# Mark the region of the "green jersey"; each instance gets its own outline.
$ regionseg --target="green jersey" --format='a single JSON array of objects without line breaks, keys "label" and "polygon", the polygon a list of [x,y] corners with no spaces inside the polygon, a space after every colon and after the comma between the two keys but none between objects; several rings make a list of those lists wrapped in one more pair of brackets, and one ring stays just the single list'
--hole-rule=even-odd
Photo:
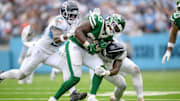
[{"label": "green jersey", "polygon": [[171,18],[171,21],[175,23],[179,30],[180,28],[180,13],[178,12],[176,12],[172,14],[170,20]]},{"label": "green jersey", "polygon": [[[88,18],[89,21],[91,25],[91,29],[92,28],[90,32],[86,34],[86,37],[88,37],[94,40],[94,41],[97,40],[103,39],[105,41],[112,41],[113,35],[109,35],[105,33],[104,28],[104,19],[102,18],[103,17],[95,13],[90,13],[90,14]],[[75,43],[82,47],[84,46],[80,43],[79,42],[75,37],[71,37],[70,40]]]}]

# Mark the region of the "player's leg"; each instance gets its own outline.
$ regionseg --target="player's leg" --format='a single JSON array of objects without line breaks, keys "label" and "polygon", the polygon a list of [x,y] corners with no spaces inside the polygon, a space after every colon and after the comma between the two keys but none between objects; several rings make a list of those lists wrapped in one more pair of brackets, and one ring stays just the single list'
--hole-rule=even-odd
[{"label": "player's leg", "polygon": [[[83,64],[88,67],[92,69],[93,71],[96,67],[100,67],[103,66],[104,63],[103,62],[99,57],[98,55],[91,55],[87,52],[86,51],[83,59]],[[88,101],[97,101],[96,98],[96,94],[102,81],[103,77],[97,76],[99,75],[94,74],[94,75],[90,77],[92,77],[91,81],[92,79],[91,83],[91,87],[90,96],[88,97]]]},{"label": "player's leg", "polygon": [[65,46],[66,54],[68,69],[70,77],[64,82],[56,93],[54,97],[56,99],[58,99],[67,91],[79,82],[82,72],[81,68],[82,62],[82,58],[80,50],[71,42],[67,42]]},{"label": "player's leg", "polygon": [[114,95],[112,96],[111,96],[110,100],[113,101],[120,101],[121,98],[126,88],[126,82],[123,76],[119,75],[115,75],[113,76],[109,76],[103,77],[117,87],[115,89],[114,91]]},{"label": "player's leg", "polygon": [[0,79],[16,79],[20,80],[25,78],[27,76],[31,74],[38,65],[38,64],[42,62],[44,58],[43,54],[38,50],[34,51],[30,57],[29,56],[25,62],[24,60],[20,68],[21,69],[13,69],[0,74]]},{"label": "player's leg", "polygon": [[61,72],[59,69],[53,68],[52,69],[50,76],[50,80],[53,81],[55,79],[56,75],[57,74]]},{"label": "player's leg", "polygon": [[[18,80],[18,84],[23,84],[29,82],[29,84],[32,83],[32,78],[31,78],[33,74],[30,74],[30,75],[24,78],[25,79]],[[21,65],[23,61],[28,61],[28,58],[27,60],[28,57],[24,57],[24,58],[21,63]]]},{"label": "player's leg", "polygon": [[120,69],[120,72],[124,72],[130,74],[132,77],[133,85],[136,91],[137,96],[138,100],[139,101],[144,101],[143,94],[143,83],[142,76],[140,70],[140,69],[134,62],[127,58],[126,57],[123,61],[122,65]]},{"label": "player's leg", "polygon": [[33,80],[34,73],[33,71],[30,75],[25,78],[26,80],[27,85],[28,84],[32,84]]}]

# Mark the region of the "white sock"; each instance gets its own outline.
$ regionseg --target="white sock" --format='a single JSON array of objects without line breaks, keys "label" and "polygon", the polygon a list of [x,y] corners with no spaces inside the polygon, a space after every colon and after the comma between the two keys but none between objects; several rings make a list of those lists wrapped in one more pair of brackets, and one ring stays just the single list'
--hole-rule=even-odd
[{"label": "white sock", "polygon": [[72,94],[74,90],[75,92],[76,89],[73,85],[73,87],[69,89],[70,94]]},{"label": "white sock", "polygon": [[1,74],[0,73],[0,78],[3,79],[20,79],[22,76],[22,74],[19,69],[14,69],[7,71]]},{"label": "white sock", "polygon": [[89,97],[94,98],[96,98],[96,95],[92,94],[90,94]]},{"label": "white sock", "polygon": [[132,75],[132,79],[134,88],[135,88],[137,97],[139,98],[143,98],[143,82],[142,78],[141,73],[136,73]]}]

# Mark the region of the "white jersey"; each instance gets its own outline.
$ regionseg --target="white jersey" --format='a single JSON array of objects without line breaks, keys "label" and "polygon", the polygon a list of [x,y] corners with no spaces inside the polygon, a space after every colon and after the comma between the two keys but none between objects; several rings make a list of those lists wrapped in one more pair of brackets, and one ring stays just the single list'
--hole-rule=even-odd
[{"label": "white jersey", "polygon": [[57,51],[58,47],[62,44],[55,44],[54,39],[53,41],[52,30],[51,31],[52,26],[53,26],[62,31],[64,33],[62,34],[67,34],[68,30],[69,32],[70,26],[64,18],[64,16],[63,18],[60,14],[59,16],[57,16],[51,20],[47,28],[46,28],[44,33],[40,40],[37,42],[37,47],[41,48],[43,50],[48,54],[51,54]]}]

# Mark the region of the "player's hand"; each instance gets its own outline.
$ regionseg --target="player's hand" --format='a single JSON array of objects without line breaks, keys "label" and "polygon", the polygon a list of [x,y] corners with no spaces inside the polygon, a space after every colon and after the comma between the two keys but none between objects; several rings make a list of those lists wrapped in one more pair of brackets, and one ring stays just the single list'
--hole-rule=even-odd
[{"label": "player's hand", "polygon": [[98,52],[98,50],[96,48],[97,44],[91,44],[86,48],[88,48],[88,52],[93,55],[94,54]]},{"label": "player's hand", "polygon": [[106,70],[105,69],[101,67],[97,67],[96,69],[95,67],[95,74],[96,74],[102,77],[103,76],[109,76],[110,75],[110,71]]},{"label": "player's hand", "polygon": [[165,64],[166,59],[168,62],[169,60],[171,55],[171,51],[167,50],[164,55],[162,59],[162,64]]}]

